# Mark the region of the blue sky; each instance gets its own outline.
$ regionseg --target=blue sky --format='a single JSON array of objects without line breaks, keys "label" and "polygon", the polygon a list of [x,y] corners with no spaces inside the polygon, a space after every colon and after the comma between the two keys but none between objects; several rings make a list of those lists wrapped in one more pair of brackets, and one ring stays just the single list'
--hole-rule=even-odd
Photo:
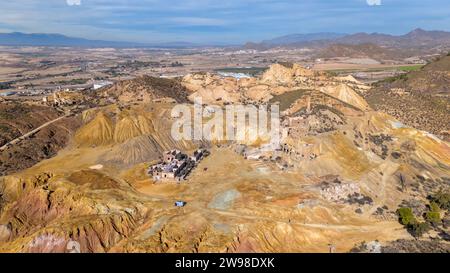
[{"label": "blue sky", "polygon": [[358,32],[379,32],[395,34],[402,34],[419,27],[429,30],[450,30],[450,0],[444,0],[230,0],[44,0],[1,0],[0,5],[0,32],[23,31],[21,32],[57,33],[93,39],[145,42],[157,42],[184,41],[202,43],[215,43],[234,44],[250,41],[258,41],[282,35],[294,33],[329,32],[351,33]]}]

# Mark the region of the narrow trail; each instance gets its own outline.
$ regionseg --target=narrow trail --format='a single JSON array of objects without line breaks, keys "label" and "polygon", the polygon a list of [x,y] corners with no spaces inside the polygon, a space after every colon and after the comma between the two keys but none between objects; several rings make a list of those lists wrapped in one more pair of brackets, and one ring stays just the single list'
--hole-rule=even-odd
[{"label": "narrow trail", "polygon": [[354,230],[367,231],[365,232],[378,229],[379,225],[369,224],[363,226],[359,225],[334,224],[314,223],[309,223],[294,221],[292,220],[289,222],[270,217],[247,215],[241,213],[237,213],[233,211],[226,211],[210,209],[200,208],[196,208],[207,213],[212,213],[219,214],[223,216],[252,220],[271,222],[287,224],[295,226],[298,226],[310,228],[324,229],[335,230],[346,230],[350,231]]},{"label": "narrow trail", "polygon": [[43,129],[48,126],[60,120],[69,116],[71,114],[66,114],[66,115],[59,117],[53,120],[49,121],[34,129],[12,140],[4,145],[0,147],[0,151],[2,151],[8,148],[9,146],[14,145],[27,138]]},{"label": "narrow trail", "polygon": [[383,206],[384,206],[386,199],[386,188],[387,180],[392,177],[392,176],[397,170],[399,166],[399,164],[388,162],[390,163],[384,163],[382,168],[383,175],[381,180],[380,195],[378,201],[376,205],[374,204],[371,209],[366,213],[370,215],[372,214],[376,211],[378,207]]}]

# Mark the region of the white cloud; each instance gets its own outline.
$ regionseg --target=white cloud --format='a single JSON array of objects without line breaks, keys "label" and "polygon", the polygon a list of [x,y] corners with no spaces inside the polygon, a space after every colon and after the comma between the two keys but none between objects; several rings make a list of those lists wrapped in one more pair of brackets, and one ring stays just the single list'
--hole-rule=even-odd
[{"label": "white cloud", "polygon": [[371,6],[377,6],[381,5],[381,2],[383,1],[379,0],[366,0],[367,4]]},{"label": "white cloud", "polygon": [[72,6],[76,6],[74,5],[79,6],[81,5],[81,0],[66,0],[67,5]]}]

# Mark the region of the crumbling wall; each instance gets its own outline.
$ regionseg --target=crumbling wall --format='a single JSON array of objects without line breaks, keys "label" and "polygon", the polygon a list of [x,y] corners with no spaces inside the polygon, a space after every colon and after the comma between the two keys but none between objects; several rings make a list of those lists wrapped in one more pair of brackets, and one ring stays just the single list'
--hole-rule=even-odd
[{"label": "crumbling wall", "polygon": [[321,193],[322,197],[330,201],[338,201],[338,200],[347,198],[350,195],[352,195],[356,193],[360,194],[360,186],[354,183],[332,183],[334,184],[329,184],[322,186],[320,193]]}]

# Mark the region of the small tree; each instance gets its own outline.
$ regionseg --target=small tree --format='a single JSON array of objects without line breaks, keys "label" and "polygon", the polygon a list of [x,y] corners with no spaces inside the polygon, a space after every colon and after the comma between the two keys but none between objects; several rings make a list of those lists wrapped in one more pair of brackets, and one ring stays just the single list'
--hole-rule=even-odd
[{"label": "small tree", "polygon": [[410,225],[414,224],[417,222],[411,208],[403,207],[405,208],[399,208],[397,211],[399,218],[400,223],[407,226]]},{"label": "small tree", "polygon": [[450,208],[450,193],[448,192],[444,192],[440,191],[434,195],[430,198],[432,202],[436,203],[441,209],[449,210]]},{"label": "small tree", "polygon": [[425,214],[425,218],[427,221],[428,222],[434,225],[436,225],[440,223],[441,222],[440,213],[438,212],[434,212],[430,211]]},{"label": "small tree", "polygon": [[431,202],[429,207],[430,209],[431,210],[426,213],[425,212],[425,217],[426,221],[430,223],[434,226],[440,223],[441,221],[440,208],[438,204],[434,202]]},{"label": "small tree", "polygon": [[422,222],[418,223],[415,223],[411,225],[408,226],[408,229],[413,236],[417,238],[421,237],[428,231],[430,227],[428,223],[426,222]]},{"label": "small tree", "polygon": [[431,202],[430,205],[430,211],[433,212],[440,212],[440,208],[438,204],[435,202]]}]

